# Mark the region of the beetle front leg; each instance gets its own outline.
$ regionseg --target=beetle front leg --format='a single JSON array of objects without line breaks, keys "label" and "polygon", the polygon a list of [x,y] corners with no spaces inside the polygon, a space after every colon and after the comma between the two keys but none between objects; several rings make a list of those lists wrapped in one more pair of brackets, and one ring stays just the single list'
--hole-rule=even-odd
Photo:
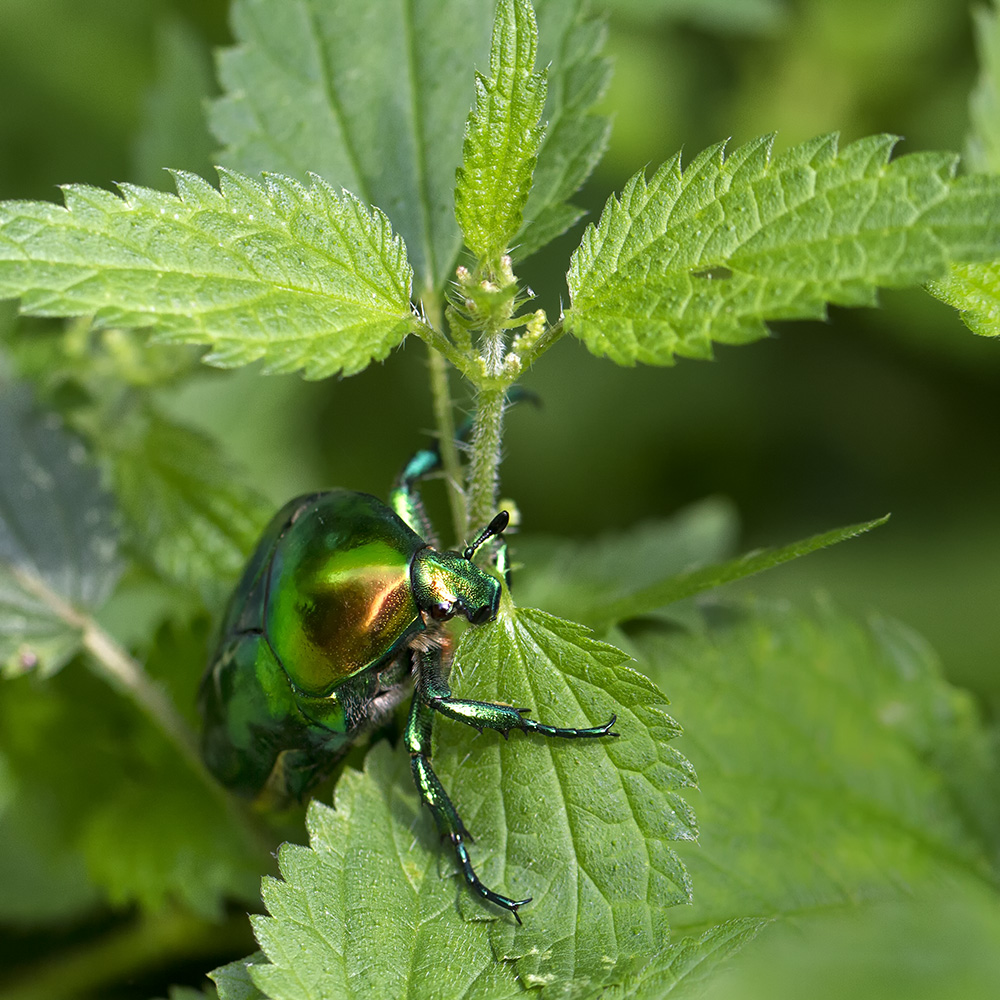
[{"label": "beetle front leg", "polygon": [[411,757],[411,767],[415,783],[422,800],[429,808],[441,836],[450,840],[467,883],[481,897],[512,912],[520,925],[519,908],[531,901],[531,897],[520,900],[514,900],[492,891],[481,882],[472,866],[467,847],[472,839],[431,765],[430,759],[434,709],[422,699],[419,689],[414,695],[403,740]]},{"label": "beetle front leg", "polygon": [[527,710],[501,704],[454,698],[441,667],[441,652],[430,652],[422,657],[417,677],[417,690],[423,700],[436,711],[447,717],[471,726],[481,731],[485,728],[494,729],[507,737],[511,729],[518,729],[524,732],[535,732],[549,737],[564,738],[594,738],[620,735],[612,730],[617,718],[614,713],[604,725],[584,728],[564,728],[551,726],[525,717]]}]

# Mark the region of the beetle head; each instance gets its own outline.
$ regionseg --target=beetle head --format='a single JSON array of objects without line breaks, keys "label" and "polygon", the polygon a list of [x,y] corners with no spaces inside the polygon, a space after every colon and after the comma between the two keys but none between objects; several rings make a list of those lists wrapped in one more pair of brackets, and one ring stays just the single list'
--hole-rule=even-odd
[{"label": "beetle head", "polygon": [[452,551],[439,552],[429,547],[424,548],[417,552],[411,565],[411,583],[415,600],[419,608],[436,620],[445,621],[457,614],[463,615],[472,624],[479,625],[494,619],[498,612],[501,590],[499,581],[474,564],[472,560],[476,550],[489,538],[500,534],[508,525],[509,517],[507,511],[501,511],[471,545],[462,552]]}]

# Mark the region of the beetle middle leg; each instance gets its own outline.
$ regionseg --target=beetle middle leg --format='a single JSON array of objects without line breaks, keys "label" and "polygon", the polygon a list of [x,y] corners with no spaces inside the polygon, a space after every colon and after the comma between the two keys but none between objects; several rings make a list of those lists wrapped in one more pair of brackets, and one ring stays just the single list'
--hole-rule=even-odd
[{"label": "beetle middle leg", "polygon": [[481,731],[485,728],[495,729],[507,737],[511,729],[518,729],[524,732],[535,732],[548,737],[565,738],[595,738],[620,735],[612,730],[617,718],[614,713],[604,725],[584,728],[565,728],[552,726],[525,717],[527,710],[501,704],[454,698],[441,666],[441,651],[431,651],[421,657],[417,677],[417,691],[421,699],[436,711],[447,717],[471,726]]},{"label": "beetle middle leg", "polygon": [[405,745],[410,754],[413,777],[422,800],[429,808],[440,834],[451,842],[466,881],[473,890],[484,899],[512,912],[517,922],[522,923],[517,909],[530,902],[531,898],[515,900],[495,892],[483,884],[474,871],[468,852],[467,844],[472,842],[472,838],[432,767],[430,760],[434,709],[417,691],[414,695],[404,738]]},{"label": "beetle middle leg", "polygon": [[483,898],[511,911],[520,924],[518,909],[531,899],[513,900],[491,890],[480,881],[472,866],[467,847],[472,839],[430,763],[431,739],[435,712],[479,729],[492,728],[506,736],[512,728],[563,738],[618,736],[611,729],[617,719],[614,714],[605,725],[581,729],[558,728],[524,718],[524,710],[498,704],[453,698],[442,669],[447,645],[446,641],[439,645],[434,645],[416,652],[416,685],[404,739],[411,761],[413,777],[423,802],[428,805],[441,835],[450,839],[465,878],[471,888]]}]

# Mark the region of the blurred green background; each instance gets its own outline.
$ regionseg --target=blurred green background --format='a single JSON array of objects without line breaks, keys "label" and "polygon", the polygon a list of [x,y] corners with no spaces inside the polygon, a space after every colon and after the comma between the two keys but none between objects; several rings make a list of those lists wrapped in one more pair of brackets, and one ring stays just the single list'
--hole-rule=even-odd
[{"label": "blurred green background", "polygon": [[[882,310],[834,310],[827,324],[776,324],[771,340],[747,347],[719,347],[713,363],[682,361],[674,369],[620,369],[566,340],[524,380],[545,401],[541,410],[521,406],[510,414],[502,492],[517,502],[525,530],[585,537],[661,516],[711,493],[732,497],[744,518],[743,548],[776,543],[892,511],[893,519],[877,532],[751,582],[754,591],[793,596],[822,587],[844,608],[863,612],[875,608],[919,628],[939,651],[948,677],[974,691],[993,720],[1000,716],[1000,614],[1000,528],[996,514],[1000,492],[1000,344],[971,335],[952,310],[919,291],[884,295]],[[681,147],[689,161],[703,147],[729,135],[735,144],[774,130],[780,148],[833,129],[847,141],[881,130],[903,135],[902,150],[963,149],[968,97],[977,72],[970,9],[960,0],[617,0],[606,4],[616,70],[605,108],[616,119],[608,154],[580,198],[595,218],[606,198],[642,166],[653,168]],[[210,47],[229,43],[224,0],[0,0],[0,198],[56,198],[59,183],[128,180],[169,186],[156,167],[160,150],[182,150],[179,166],[206,171],[203,125],[150,97],[158,66],[186,67],[191,109],[199,104]],[[384,494],[399,466],[432,425],[423,346],[411,341],[382,364],[352,379],[308,384],[293,376],[258,380],[254,370],[205,374],[166,402],[180,418],[213,431],[276,504],[302,490],[337,484]],[[580,238],[579,228],[521,272],[551,317],[558,312],[567,257]]]}]

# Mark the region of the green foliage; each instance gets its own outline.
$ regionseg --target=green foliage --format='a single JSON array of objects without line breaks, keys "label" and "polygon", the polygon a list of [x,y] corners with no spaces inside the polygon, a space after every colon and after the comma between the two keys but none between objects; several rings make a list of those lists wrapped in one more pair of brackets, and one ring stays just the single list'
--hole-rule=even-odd
[{"label": "green foliage", "polygon": [[[0,792],[0,921],[21,927],[87,919],[149,927],[176,915],[184,948],[201,955],[227,910],[258,906],[257,886],[279,837],[302,837],[294,810],[266,831],[207,777],[187,727],[224,598],[269,511],[202,418],[174,423],[203,347],[210,363],[319,377],[356,374],[416,333],[431,346],[435,419],[456,517],[496,510],[504,395],[566,331],[620,364],[666,364],[765,336],[770,320],[825,317],[827,305],[873,305],[877,290],[926,283],[979,333],[998,332],[1000,206],[996,8],[978,16],[983,74],[973,100],[973,176],[957,177],[952,154],[918,153],[889,160],[895,139],[878,135],[843,147],[827,135],[773,156],[769,137],[634,176],[585,234],[569,265],[570,308],[551,324],[504,258],[525,259],[581,218],[571,200],[604,152],[609,119],[594,112],[607,87],[606,26],[577,0],[462,0],[233,0],[233,46],[219,56],[222,93],[209,112],[225,165],[218,190],[193,173],[175,172],[176,195],[123,184],[119,193],[68,186],[64,204],[0,202],[0,296],[20,297],[25,324],[0,302],[1,363],[35,388],[44,416],[19,384],[0,384]],[[879,618],[863,625],[826,607],[728,603],[705,592],[870,530],[881,518],[733,559],[739,530],[730,504],[709,500],[672,517],[588,542],[514,537],[514,594],[546,612],[504,605],[496,622],[455,630],[455,695],[513,704],[557,725],[594,725],[616,712],[618,739],[564,741],[482,732],[443,719],[435,730],[433,764],[475,838],[471,856],[486,885],[531,899],[521,924],[472,895],[413,789],[405,752],[382,739],[352,749],[339,780],[308,807],[308,846],[283,846],[253,926],[263,951],[214,972],[220,1000],[362,996],[549,997],[657,1000],[707,987],[719,998],[788,995],[805,980],[866,997],[871,981],[899,982],[912,999],[945,984],[964,997],[991,996],[1000,936],[1000,760],[971,698],[942,681],[934,656],[908,629]],[[159,62],[134,150],[134,178],[156,188],[161,165],[207,172],[209,141],[197,108],[212,91],[202,33],[169,23],[156,41]],[[617,0],[644,27],[673,20],[755,33],[841,6],[771,0]],[[367,394],[346,423],[323,420],[306,434],[369,449],[369,424],[382,412],[408,434],[422,417],[398,392],[395,408]],[[448,362],[476,401],[467,467],[451,443],[456,418]],[[598,427],[628,441],[602,392],[582,383]],[[597,478],[629,480],[588,464],[572,491],[582,496]],[[337,470],[309,468],[302,477],[354,487]],[[295,414],[266,414],[288,435],[304,433]],[[209,987],[171,987],[170,1000],[215,996]],[[663,687],[688,731],[680,753]],[[719,967],[759,935],[730,980]],[[145,959],[102,938],[124,969]],[[174,955],[161,926],[149,963]],[[476,259],[450,287],[463,242]],[[71,961],[47,982],[77,985]],[[249,393],[238,415],[268,408]],[[653,482],[661,452],[643,452]],[[31,20],[20,0],[12,25]]]},{"label": "green foliage", "polygon": [[58,805],[47,795],[32,795],[19,786],[5,755],[0,751],[0,883],[5,887],[0,897],[0,919],[6,924],[38,924],[77,917],[94,909],[102,895],[89,879],[82,859],[54,829]]},{"label": "green foliage", "polygon": [[235,0],[232,7],[233,30],[238,46],[223,53],[218,66],[224,95],[213,107],[209,122],[226,147],[223,162],[250,175],[272,169],[304,180],[309,170],[385,211],[409,249],[419,288],[439,288],[450,272],[461,241],[451,202],[455,172],[461,160],[462,128],[470,103],[468,88],[455,83],[469,80],[471,66],[486,60],[492,20],[491,6],[476,0],[422,0],[406,4],[391,0],[359,6],[351,0]]},{"label": "green foliage", "polygon": [[267,1000],[266,996],[256,986],[251,978],[250,967],[266,959],[263,953],[258,952],[244,960],[234,962],[210,972],[210,977],[216,985],[220,1000]]},{"label": "green foliage", "polygon": [[799,995],[803,983],[810,983],[810,995],[820,1000],[837,1000],[847,994],[860,1000],[938,1000],[949,995],[967,1000],[993,1000],[1000,971],[1000,911],[995,896],[978,885],[962,882],[941,893],[922,894],[915,900],[882,900],[797,921],[795,926],[775,925],[729,974],[713,982],[703,995],[706,1000],[768,1000]]},{"label": "green foliage", "polygon": [[[455,81],[471,80],[471,67],[486,65],[493,17],[491,5],[475,0],[423,0],[405,5],[396,0],[367,4],[363,10],[346,0],[323,4],[314,0],[234,0],[232,18],[237,47],[223,53],[218,64],[224,95],[214,104],[209,120],[224,146],[223,162],[250,175],[272,169],[304,180],[309,171],[383,209],[407,244],[421,294],[441,288],[450,275],[462,244],[452,202],[455,172],[462,162],[463,126],[469,111],[470,91]],[[538,3],[543,63],[555,58],[545,113],[550,126],[541,148],[526,217],[535,224],[527,239],[535,249],[576,220],[580,212],[564,205],[592,171],[606,142],[607,121],[590,113],[605,86],[609,69],[599,55],[601,28],[583,17],[579,0]]]},{"label": "green foliage", "polygon": [[[266,995],[293,998],[321,996],[428,994],[433,989],[443,997],[512,996],[522,991],[508,967],[495,961],[489,946],[488,923],[482,920],[466,923],[457,918],[454,899],[461,890],[460,880],[439,871],[440,853],[429,817],[420,814],[406,757],[382,743],[367,755],[363,774],[346,771],[337,789],[336,810],[313,801],[308,817],[310,848],[285,845],[278,856],[283,879],[265,881],[264,899],[271,916],[254,919],[255,932],[270,962],[249,965],[250,978]],[[229,986],[220,993],[229,1000]]]},{"label": "green foliage", "polygon": [[118,578],[117,535],[110,498],[100,485],[96,471],[86,463],[84,446],[64,431],[55,417],[37,412],[26,389],[3,379],[0,383],[0,547],[0,668],[8,677],[35,669],[47,675],[59,669],[81,645],[84,623],[80,614],[101,605]]},{"label": "green foliage", "polygon": [[824,317],[827,305],[873,305],[878,287],[902,287],[940,276],[951,261],[990,259],[1000,238],[1000,183],[988,176],[954,178],[956,156],[931,153],[910,154],[888,162],[896,138],[876,135],[838,150],[837,136],[824,136],[771,158],[771,137],[762,137],[724,156],[724,143],[706,149],[682,173],[679,154],[662,166],[648,183],[642,173],[634,175],[620,196],[610,199],[597,225],[588,228],[567,275],[572,301],[564,322],[594,352],[620,363],[672,364],[675,356],[709,358],[712,342],[745,343],[766,336],[765,320]]},{"label": "green foliage", "polygon": [[[982,67],[979,80],[970,100],[972,127],[968,140],[968,159],[972,169],[984,172],[1000,171],[1000,19],[995,6],[975,10],[976,33]],[[1000,336],[1000,263],[994,262],[952,265],[946,277],[930,283],[928,291],[960,312],[962,320],[974,333],[984,336]]]},{"label": "green foliage", "polygon": [[786,12],[786,0],[612,0],[606,5],[612,10],[643,21],[659,22],[668,19],[675,19],[697,25],[707,29],[721,30],[730,33],[735,31],[756,32],[772,32],[783,24]]},{"label": "green foliage", "polygon": [[1000,264],[993,262],[982,264],[957,264],[952,266],[947,277],[929,284],[929,291],[942,301],[959,311],[962,319],[972,332],[982,336],[994,337],[1000,334]]},{"label": "green foliage", "polygon": [[970,115],[972,128],[968,137],[968,154],[969,164],[973,170],[985,172],[997,170],[1000,166],[1000,19],[994,1],[987,6],[976,7],[973,12],[980,68],[979,80],[970,97]]},{"label": "green foliage", "polygon": [[102,435],[102,444],[109,461],[113,487],[128,530],[128,538],[137,556],[165,579],[211,592],[220,582],[234,580],[272,512],[257,493],[246,485],[216,443],[206,436],[170,421],[151,409],[136,411]]},{"label": "green foliage", "polygon": [[[309,813],[310,848],[284,847],[279,860],[284,881],[267,881],[264,896],[271,916],[254,922],[258,938],[272,964],[250,966],[251,978],[267,994],[291,998],[318,995],[398,995],[407,988],[422,996],[434,986],[446,997],[510,996],[528,986],[541,987],[543,996],[573,996],[638,971],[668,939],[667,909],[689,897],[690,885],[670,842],[695,837],[694,817],[677,792],[694,784],[694,774],[688,762],[667,744],[680,730],[664,711],[664,696],[644,677],[623,664],[627,656],[591,638],[583,628],[534,610],[509,610],[494,623],[465,632],[455,658],[454,687],[457,696],[531,704],[533,717],[596,725],[616,711],[621,739],[566,743],[484,734],[470,757],[471,730],[458,724],[440,727],[436,740],[434,767],[460,807],[477,842],[475,861],[485,881],[534,898],[522,927],[471,899],[450,857],[440,854],[429,815],[420,812],[404,755],[379,745],[367,755],[364,775],[346,772],[337,789],[335,810],[314,802]],[[496,954],[506,955],[509,964],[494,963]]]},{"label": "green foliage", "polygon": [[[0,706],[0,750],[6,757],[17,791],[10,809],[49,817],[45,835],[55,841],[56,853],[83,858],[89,878],[107,900],[119,905],[137,902],[154,911],[173,899],[199,914],[219,918],[224,898],[253,900],[262,859],[228,811],[189,767],[179,762],[176,749],[124,699],[88,673],[71,668],[41,688],[26,678],[6,682]],[[187,692],[202,668],[202,658],[170,665],[188,678]]]},{"label": "green foliage", "polygon": [[864,533],[885,523],[888,517],[825,532],[779,548],[759,550],[722,563],[707,563],[706,555],[715,548],[726,525],[712,522],[716,512],[711,506],[702,506],[673,521],[636,530],[626,537],[571,547],[565,546],[550,555],[548,566],[542,555],[541,575],[566,581],[552,593],[552,602],[563,611],[598,629],[655,612],[685,598],[764,571]]},{"label": "green foliage", "polygon": [[522,226],[522,212],[531,188],[532,175],[543,130],[539,122],[546,98],[546,75],[533,73],[537,44],[537,27],[529,0],[499,0],[490,53],[490,77],[476,74],[476,101],[467,121],[462,163],[456,175],[455,210],[467,247],[484,263],[494,268]]},{"label": "green foliage", "polygon": [[146,95],[143,123],[134,143],[134,180],[146,186],[167,189],[171,178],[165,167],[185,170],[204,176],[208,175],[212,166],[212,141],[202,114],[202,106],[214,89],[210,52],[202,39],[186,24],[178,20],[168,20],[159,25],[156,37],[156,76]]},{"label": "green foliage", "polygon": [[[738,536],[738,519],[732,504],[719,498],[711,498],[687,508],[667,519],[647,522],[622,532],[582,541],[532,536],[517,539],[513,547],[516,572],[514,582],[517,599],[527,606],[543,607],[551,613],[593,626],[595,622],[587,617],[588,613],[693,569],[721,561],[732,554]],[[675,618],[682,610],[676,605],[658,610]]]},{"label": "green foliage", "polygon": [[122,184],[122,196],[74,185],[64,189],[65,209],[47,203],[9,202],[0,207],[0,296],[21,297],[23,312],[42,316],[92,314],[100,324],[152,328],[163,341],[212,345],[207,361],[227,367],[262,359],[270,371],[301,371],[316,379],[340,371],[348,375],[385,356],[413,327],[409,301],[411,274],[402,243],[381,213],[369,211],[349,194],[339,194],[316,177],[307,188],[285,177],[269,176],[260,182],[223,170],[220,191],[194,175],[175,173],[178,196]]},{"label": "green foliage", "polygon": [[824,607],[810,616],[789,610],[755,607],[728,626],[700,636],[649,632],[634,641],[633,652],[655,680],[669,688],[675,709],[686,721],[685,749],[698,766],[703,796],[697,804],[702,832],[697,851],[682,851],[697,889],[693,907],[674,912],[676,926],[696,928],[734,918],[828,911],[899,892],[900,887],[942,885],[972,877],[984,885],[995,883],[998,772],[971,698],[942,682],[936,660],[916,634],[883,618],[864,626]]},{"label": "green foliage", "polygon": [[571,984],[604,984],[633,971],[649,953],[667,942],[667,908],[689,899],[692,886],[670,843],[696,837],[695,817],[679,792],[696,781],[692,766],[668,743],[680,730],[664,710],[666,699],[646,678],[622,663],[628,658],[616,649],[593,639],[586,628],[531,609],[521,609],[465,634],[454,659],[455,687],[460,696],[529,706],[533,717],[582,725],[600,724],[614,711],[620,739],[559,746],[525,740],[478,748],[474,758],[463,764],[468,748],[468,734],[443,727],[435,759],[440,777],[455,790],[482,845],[490,844],[492,854],[481,862],[483,879],[531,894],[533,919],[518,927],[507,920],[492,925],[493,950],[511,960],[522,982],[554,996],[572,995]]},{"label": "green foliage", "polygon": [[526,223],[513,248],[513,257],[523,259],[552,240],[578,221],[585,212],[568,201],[591,175],[604,152],[610,131],[610,118],[594,113],[610,82],[611,64],[603,54],[606,31],[603,22],[587,15],[585,4],[576,0],[541,0],[536,6],[539,25],[539,62],[547,69],[547,96],[542,118],[545,124],[525,213]]},{"label": "green foliage", "polygon": [[683,938],[654,957],[639,973],[601,994],[602,1000],[658,1000],[673,993],[699,995],[698,986],[721,964],[751,941],[768,922],[758,918],[745,918],[729,921],[710,928],[697,937]]},{"label": "green foliage", "polygon": [[183,987],[175,986],[170,989],[167,1000],[216,1000],[217,993],[209,987],[202,989],[197,989],[190,987]]},{"label": "green foliage", "polygon": [[714,981],[712,999],[794,995],[794,983],[815,982],[820,996],[840,996],[847,987],[863,997],[941,996],[954,985],[959,996],[989,997],[995,978],[1000,909],[997,903],[1000,770],[971,698],[942,681],[935,657],[913,631],[881,618],[862,625],[825,606],[807,614],[784,607],[752,606],[724,626],[702,636],[647,632],[635,642],[634,653],[659,682],[670,687],[676,709],[687,722],[686,750],[698,766],[703,796],[697,805],[703,830],[697,850],[682,849],[696,888],[694,907],[673,913],[681,931],[745,917],[790,918],[793,923],[777,923],[728,977]]}]

